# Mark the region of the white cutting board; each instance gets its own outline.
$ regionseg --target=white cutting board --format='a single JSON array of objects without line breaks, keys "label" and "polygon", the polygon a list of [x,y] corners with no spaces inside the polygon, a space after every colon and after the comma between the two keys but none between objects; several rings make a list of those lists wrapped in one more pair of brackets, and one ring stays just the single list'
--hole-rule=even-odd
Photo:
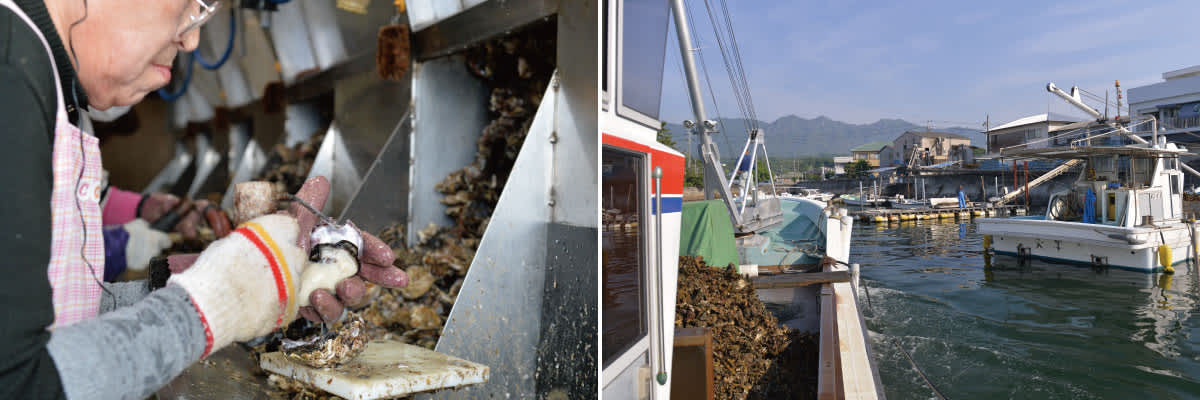
[{"label": "white cutting board", "polygon": [[489,367],[393,340],[376,340],[368,343],[362,354],[335,368],[315,368],[292,361],[280,352],[267,353],[261,356],[261,367],[265,370],[311,384],[330,393],[352,400],[364,400],[396,397],[419,392],[458,387],[486,382],[489,375]]}]

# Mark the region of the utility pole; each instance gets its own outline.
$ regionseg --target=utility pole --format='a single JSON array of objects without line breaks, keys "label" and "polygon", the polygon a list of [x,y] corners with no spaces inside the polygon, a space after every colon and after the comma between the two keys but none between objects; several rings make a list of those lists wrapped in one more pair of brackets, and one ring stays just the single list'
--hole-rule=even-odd
[{"label": "utility pole", "polygon": [[1122,97],[1119,80],[1115,80],[1116,102],[1116,120],[1120,121],[1122,102]]}]

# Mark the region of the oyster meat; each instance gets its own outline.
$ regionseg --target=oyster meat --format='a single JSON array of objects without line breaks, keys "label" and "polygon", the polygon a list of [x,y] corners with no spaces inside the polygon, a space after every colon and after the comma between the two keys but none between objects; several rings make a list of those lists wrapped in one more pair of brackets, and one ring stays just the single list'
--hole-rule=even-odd
[{"label": "oyster meat", "polygon": [[349,314],[348,319],[342,322],[340,326],[326,333],[299,340],[292,340],[284,339],[281,344],[281,350],[284,355],[291,359],[312,367],[320,368],[337,366],[353,358],[362,352],[370,338],[366,331],[363,319],[354,314]]}]

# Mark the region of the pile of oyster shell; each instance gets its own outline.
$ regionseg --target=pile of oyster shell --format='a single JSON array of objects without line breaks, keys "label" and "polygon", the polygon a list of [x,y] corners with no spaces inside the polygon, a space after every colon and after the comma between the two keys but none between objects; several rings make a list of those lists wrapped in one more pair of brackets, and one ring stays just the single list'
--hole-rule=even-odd
[{"label": "pile of oyster shell", "polygon": [[714,381],[715,399],[729,399],[816,398],[816,381],[819,359],[819,348],[816,334],[797,331],[782,325],[757,296],[752,284],[728,267],[715,268],[707,265],[701,257],[680,257],[675,319],[675,328],[709,327],[712,333]]},{"label": "pile of oyster shell", "polygon": [[278,143],[273,149],[264,168],[253,180],[258,181],[268,181],[276,184],[277,193],[296,193],[305,181],[314,162],[318,151],[324,138],[324,130],[322,130],[305,141],[290,147]]}]

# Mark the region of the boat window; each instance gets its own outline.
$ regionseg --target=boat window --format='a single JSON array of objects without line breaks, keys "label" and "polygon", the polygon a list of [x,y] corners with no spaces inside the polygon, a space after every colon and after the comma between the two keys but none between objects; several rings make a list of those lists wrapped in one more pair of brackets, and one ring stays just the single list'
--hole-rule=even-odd
[{"label": "boat window", "polygon": [[618,97],[626,116],[630,116],[628,111],[633,111],[656,121],[659,117],[662,92],[662,81],[666,51],[666,42],[670,11],[669,2],[658,0],[627,0],[620,3],[623,9],[619,11],[621,18],[619,22],[621,35],[620,45],[618,82],[620,91]]},{"label": "boat window", "polygon": [[647,264],[644,248],[645,240],[642,223],[645,212],[643,204],[647,196],[642,190],[645,178],[643,156],[614,149],[605,148],[602,153],[602,206],[603,210],[602,251],[602,362],[606,368],[620,355],[647,335],[648,315],[646,308],[646,292]]},{"label": "boat window", "polygon": [[1115,173],[1114,158],[1110,156],[1095,156],[1090,161],[1090,166],[1094,172],[1097,180],[1103,180],[1110,181],[1117,180],[1117,174]]},{"label": "boat window", "polygon": [[1138,187],[1146,186],[1150,184],[1151,177],[1153,176],[1155,164],[1154,159],[1138,157],[1139,158],[1133,158],[1129,164],[1129,168],[1131,172],[1129,176],[1129,183],[1131,186]]},{"label": "boat window", "polygon": [[1171,190],[1173,195],[1179,195],[1181,192],[1181,188],[1180,175],[1170,175],[1171,186]]}]

